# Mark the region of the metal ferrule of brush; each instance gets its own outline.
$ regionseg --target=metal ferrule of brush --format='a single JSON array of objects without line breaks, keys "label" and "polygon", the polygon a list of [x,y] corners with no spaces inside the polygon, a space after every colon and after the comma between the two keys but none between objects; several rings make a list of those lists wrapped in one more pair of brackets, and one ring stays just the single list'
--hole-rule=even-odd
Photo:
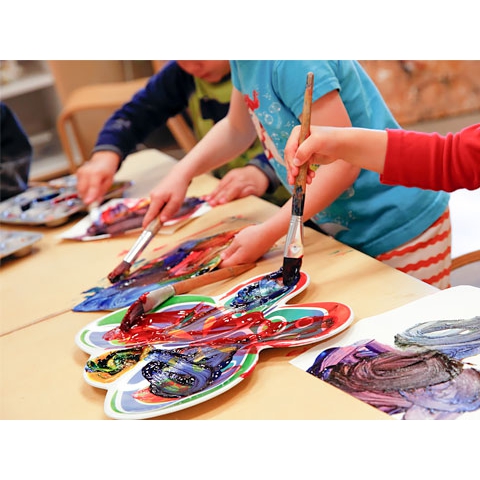
[{"label": "metal ferrule of brush", "polygon": [[285,248],[284,257],[293,258],[301,258],[303,255],[303,225],[302,216],[292,215],[288,232],[286,240]]},{"label": "metal ferrule of brush", "polygon": [[124,262],[133,263],[136,259],[138,255],[154,236],[154,233],[150,232],[151,231],[144,230],[139,237],[131,249],[124,258]]}]

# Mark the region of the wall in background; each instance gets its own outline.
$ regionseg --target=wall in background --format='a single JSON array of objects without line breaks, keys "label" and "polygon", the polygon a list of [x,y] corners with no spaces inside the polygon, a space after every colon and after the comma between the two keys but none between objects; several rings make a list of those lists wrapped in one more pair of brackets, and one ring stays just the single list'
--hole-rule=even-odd
[{"label": "wall in background", "polygon": [[415,123],[473,112],[480,111],[480,61],[454,60],[366,60],[360,62],[380,90],[386,102],[399,123],[403,126]]}]

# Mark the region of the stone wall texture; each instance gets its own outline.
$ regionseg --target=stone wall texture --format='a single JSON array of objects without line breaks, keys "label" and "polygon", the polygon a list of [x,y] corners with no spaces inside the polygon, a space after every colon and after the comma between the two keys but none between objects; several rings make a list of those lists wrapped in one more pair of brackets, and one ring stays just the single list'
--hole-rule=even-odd
[{"label": "stone wall texture", "polygon": [[480,111],[480,61],[474,60],[366,60],[360,62],[377,86],[398,122],[403,126],[419,122]]}]

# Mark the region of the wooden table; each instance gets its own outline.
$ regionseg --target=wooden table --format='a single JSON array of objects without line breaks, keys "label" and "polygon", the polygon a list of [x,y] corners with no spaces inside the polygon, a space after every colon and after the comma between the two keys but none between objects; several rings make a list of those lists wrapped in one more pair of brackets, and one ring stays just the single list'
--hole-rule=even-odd
[{"label": "wooden table", "polygon": [[[70,310],[83,290],[95,284],[118,264],[122,256],[132,245],[137,236],[129,236],[95,242],[80,242],[60,240],[57,235],[69,225],[52,230],[41,229],[45,236],[33,253],[2,269],[0,296],[1,302],[0,368],[1,398],[0,419],[106,419],[103,409],[105,391],[86,384],[81,374],[88,356],[75,345],[74,337],[82,327],[102,316],[101,312],[74,312]],[[234,388],[202,404],[158,418],[165,419],[389,419],[386,415],[304,372],[288,362],[309,347],[263,350],[259,362],[250,376]],[[336,301],[349,305],[354,311],[355,321],[387,311],[436,292],[435,288],[387,266],[376,260],[311,229],[305,228],[305,251],[302,268],[310,275],[311,282],[308,288],[295,298],[295,302]],[[255,197],[249,197],[213,209],[201,218],[194,220],[171,236],[157,236],[150,245],[168,242],[173,246],[182,238],[213,225],[226,218],[241,214],[247,221],[260,222],[272,215],[278,207]],[[149,150],[129,156],[118,178],[133,178],[139,191],[130,196],[145,196],[173,161],[167,156],[157,151]],[[279,243],[255,268],[236,278],[198,289],[195,293],[213,295],[222,293],[243,279],[277,270],[283,262],[283,242]],[[218,180],[203,175],[192,182],[188,195],[208,193]]]},{"label": "wooden table", "polygon": [[[86,214],[76,214],[69,222],[59,227],[33,227],[21,225],[1,225],[6,229],[35,231],[41,233],[45,236],[33,246],[33,252],[25,257],[6,262],[1,268],[0,292],[2,320],[0,326],[0,334],[4,334],[67,311],[83,299],[81,293],[95,285],[107,276],[119,263],[138,237],[138,232],[99,241],[83,242],[61,239],[60,235],[69,229]],[[117,178],[121,180],[135,179],[132,187],[124,195],[135,198],[147,196],[150,189],[155,186],[175,162],[172,158],[152,149],[131,155],[123,164]],[[206,175],[195,179],[192,183],[190,191],[192,195],[209,193],[218,180],[210,176]],[[150,251],[167,242],[173,245],[188,232],[188,227],[173,235],[159,235],[147,246]]]}]

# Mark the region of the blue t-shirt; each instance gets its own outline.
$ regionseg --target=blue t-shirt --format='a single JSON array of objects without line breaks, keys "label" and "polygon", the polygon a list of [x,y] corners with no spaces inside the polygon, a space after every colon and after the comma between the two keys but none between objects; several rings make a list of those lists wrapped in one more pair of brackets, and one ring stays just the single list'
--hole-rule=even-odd
[{"label": "blue t-shirt", "polygon": [[[314,75],[313,102],[334,90],[338,91],[354,127],[378,129],[400,128],[390,112],[377,88],[357,61],[255,61],[243,61],[231,61],[232,83],[243,95],[268,158],[285,187],[292,193],[292,186],[287,182],[284,158],[284,149],[293,127],[300,124],[298,119],[302,112],[307,73],[311,71]],[[371,256],[376,256],[393,249],[411,240],[426,230],[444,212],[449,200],[448,193],[397,186],[387,186],[381,184],[377,173],[362,169],[355,183],[331,204],[311,219],[326,233],[347,244]],[[316,174],[321,176],[321,166]],[[314,195],[315,191],[311,190],[307,194]]]}]

